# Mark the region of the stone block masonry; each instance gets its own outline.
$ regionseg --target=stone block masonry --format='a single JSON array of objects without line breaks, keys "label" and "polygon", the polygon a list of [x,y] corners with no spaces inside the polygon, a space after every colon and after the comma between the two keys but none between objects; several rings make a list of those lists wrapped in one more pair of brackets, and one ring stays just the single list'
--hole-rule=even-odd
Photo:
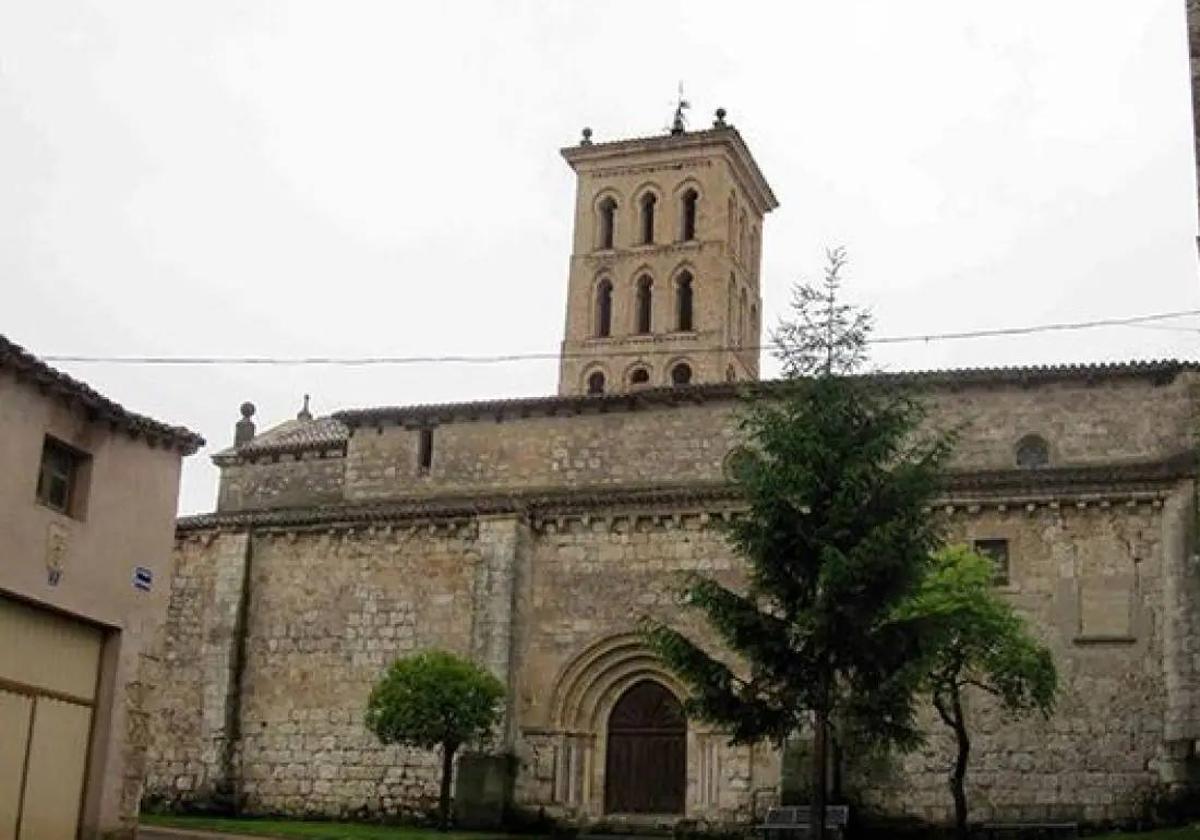
[{"label": "stone block masonry", "polygon": [[[511,689],[505,722],[489,748],[515,755],[517,804],[582,822],[607,819],[608,719],[617,701],[641,681],[653,680],[681,697],[686,689],[643,647],[634,630],[641,615],[659,615],[719,650],[704,623],[674,600],[681,576],[695,570],[738,586],[745,571],[726,543],[720,526],[741,504],[723,481],[722,462],[738,442],[736,388],[704,387],[676,392],[346,412],[346,457],[321,459],[320,470],[341,469],[337,502],[329,502],[332,483],[278,505],[267,501],[280,462],[234,458],[239,486],[262,503],[180,522],[167,632],[155,654],[165,675],[150,698],[148,792],[173,804],[204,804],[230,797],[248,812],[337,815],[412,813],[431,806],[437,794],[437,756],[377,744],[361,723],[369,688],[393,658],[433,646],[467,655],[494,671]],[[1012,724],[980,697],[970,701],[977,728],[970,782],[980,818],[1105,820],[1132,816],[1150,794],[1189,782],[1191,746],[1200,735],[1193,519],[1196,374],[1179,366],[930,375],[911,380],[931,406],[930,426],[961,430],[953,471],[937,510],[953,539],[1005,541],[1009,581],[1000,590],[1029,618],[1055,654],[1064,689],[1055,716]],[[770,746],[732,747],[720,731],[689,721],[684,748],[685,817],[719,823],[748,819],[780,793],[780,756]],[[949,743],[936,726],[925,750],[880,764],[847,767],[847,782],[871,809],[939,821],[949,816]],[[1016,443],[1030,434],[1044,439],[1050,462],[1034,469],[1016,466]],[[417,462],[419,430],[434,427],[434,454],[428,471]]]}]

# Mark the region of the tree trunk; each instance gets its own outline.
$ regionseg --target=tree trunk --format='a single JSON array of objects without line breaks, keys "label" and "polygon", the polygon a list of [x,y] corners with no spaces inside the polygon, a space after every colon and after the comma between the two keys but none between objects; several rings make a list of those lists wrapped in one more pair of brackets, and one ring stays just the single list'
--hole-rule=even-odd
[{"label": "tree trunk", "polygon": [[453,760],[457,745],[444,742],[439,809],[439,822],[438,827],[439,831],[447,831],[449,827],[451,785],[453,770]]},{"label": "tree trunk", "polygon": [[817,708],[814,713],[812,797],[810,819],[810,836],[816,840],[824,840],[826,834],[825,825],[825,811],[827,796],[827,765],[829,678],[828,673],[823,673],[819,676],[818,699]]},{"label": "tree trunk", "polygon": [[954,686],[952,693],[952,713],[957,743],[957,756],[951,783],[955,806],[957,837],[961,840],[968,840],[968,811],[965,790],[965,782],[970,750],[970,741],[966,728],[958,687]]},{"label": "tree trunk", "polygon": [[836,727],[830,727],[828,737],[829,769],[829,799],[835,803],[843,803],[843,752],[842,745],[838,737]]},{"label": "tree trunk", "polygon": [[970,743],[958,685],[952,683],[949,690],[949,705],[941,694],[935,694],[934,703],[940,717],[955,732],[957,751],[955,764],[948,780],[955,807],[955,835],[958,840],[965,840],[969,837],[968,818],[968,808],[965,790],[965,778],[969,761]]}]

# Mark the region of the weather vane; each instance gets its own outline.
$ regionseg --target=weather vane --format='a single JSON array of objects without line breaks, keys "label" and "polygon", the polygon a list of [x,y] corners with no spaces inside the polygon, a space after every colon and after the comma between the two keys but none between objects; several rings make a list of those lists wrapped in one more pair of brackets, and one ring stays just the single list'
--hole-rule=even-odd
[{"label": "weather vane", "polygon": [[676,103],[672,125],[670,132],[673,135],[683,134],[686,129],[686,117],[684,112],[691,107],[690,103],[684,98],[682,81],[678,87],[678,98]]}]

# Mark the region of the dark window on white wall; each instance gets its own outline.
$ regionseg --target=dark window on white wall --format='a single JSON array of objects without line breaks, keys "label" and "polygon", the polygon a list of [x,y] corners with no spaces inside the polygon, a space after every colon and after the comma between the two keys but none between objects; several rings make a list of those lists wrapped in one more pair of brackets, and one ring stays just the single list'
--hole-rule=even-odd
[{"label": "dark window on white wall", "polygon": [[602,338],[611,336],[612,305],[612,282],[604,280],[597,286],[595,335]]},{"label": "dark window on white wall", "polygon": [[650,378],[649,371],[644,368],[637,368],[631,372],[629,379],[631,385],[644,385],[648,383]]},{"label": "dark window on white wall", "polygon": [[604,393],[605,382],[605,378],[602,372],[597,371],[590,374],[587,380],[587,392],[592,395]]},{"label": "dark window on white wall", "polygon": [[676,293],[677,327],[678,331],[693,331],[693,279],[691,274],[685,271],[681,273],[677,281]]},{"label": "dark window on white wall", "polygon": [[644,275],[638,279],[636,297],[636,318],[635,331],[639,334],[647,334],[651,332],[652,326],[652,294],[653,280],[648,276]]},{"label": "dark window on white wall", "polygon": [[51,437],[44,439],[35,497],[42,504],[67,515],[80,516],[85,495],[89,456]]},{"label": "dark window on white wall", "polygon": [[652,244],[655,240],[655,209],[657,200],[654,194],[650,193],[646,193],[641,200],[641,238],[642,244]]},{"label": "dark window on white wall", "polygon": [[997,585],[1006,585],[1009,581],[1009,545],[1007,539],[989,539],[977,539],[973,543],[974,550],[981,555],[988,558],[993,564],[993,582]]},{"label": "dark window on white wall", "polygon": [[671,374],[672,384],[676,386],[689,385],[692,378],[692,368],[686,363],[679,363],[672,368]]},{"label": "dark window on white wall", "polygon": [[1016,463],[1019,468],[1032,469],[1048,466],[1050,460],[1048,444],[1045,439],[1035,434],[1030,434],[1022,438],[1018,443],[1016,449]]},{"label": "dark window on white wall", "polygon": [[689,189],[682,195],[681,216],[681,240],[690,241],[696,238],[697,207],[698,203],[698,194],[694,189]]},{"label": "dark window on white wall", "polygon": [[427,474],[431,469],[433,457],[434,437],[434,429],[423,429],[419,431],[418,450],[418,472],[422,474]]},{"label": "dark window on white wall", "polygon": [[598,247],[602,249],[610,249],[614,247],[617,202],[609,196],[600,202],[599,209],[599,228]]}]

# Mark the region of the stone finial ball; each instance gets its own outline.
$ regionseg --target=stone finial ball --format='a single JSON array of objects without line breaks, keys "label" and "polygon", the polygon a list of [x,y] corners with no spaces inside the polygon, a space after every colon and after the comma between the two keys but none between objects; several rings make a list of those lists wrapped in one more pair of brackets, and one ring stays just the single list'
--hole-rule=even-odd
[{"label": "stone finial ball", "polygon": [[256,409],[253,403],[248,401],[241,404],[240,408],[240,412],[243,418],[249,419],[256,413]]},{"label": "stone finial ball", "polygon": [[590,127],[584,127],[582,130],[582,137],[585,142],[590,142],[593,132]]},{"label": "stone finial ball", "polygon": [[724,120],[727,113],[726,109],[722,108],[717,108],[715,114],[719,120]]}]

